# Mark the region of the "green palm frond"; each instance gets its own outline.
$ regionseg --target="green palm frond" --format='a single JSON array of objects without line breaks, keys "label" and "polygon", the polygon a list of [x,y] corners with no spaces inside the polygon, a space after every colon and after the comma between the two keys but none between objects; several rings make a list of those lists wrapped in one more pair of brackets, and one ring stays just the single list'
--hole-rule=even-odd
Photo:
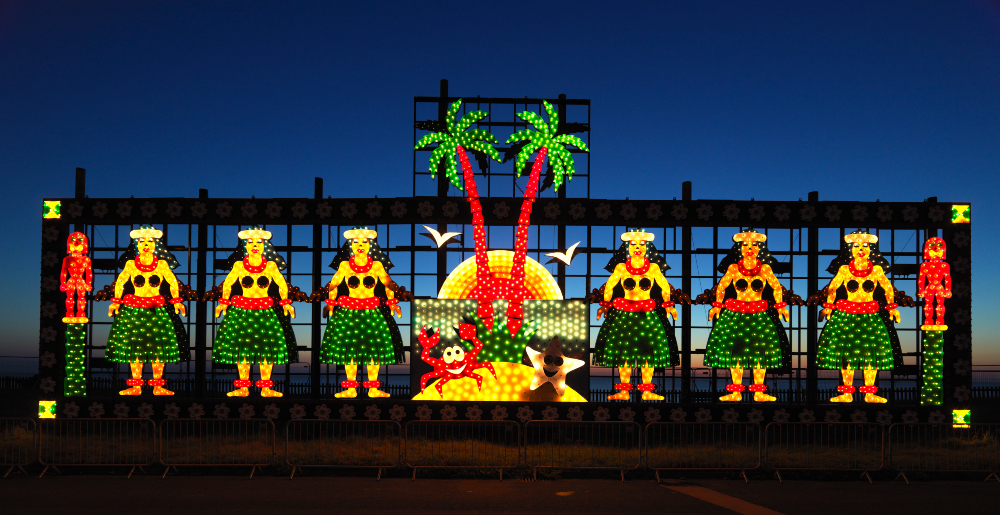
[{"label": "green palm frond", "polygon": [[461,191],[464,189],[458,169],[458,163],[455,157],[458,146],[466,147],[472,150],[484,153],[495,160],[499,161],[499,154],[491,144],[497,143],[496,137],[486,130],[468,128],[490,114],[483,111],[475,111],[469,112],[456,121],[455,117],[461,108],[462,98],[451,104],[447,112],[444,127],[441,123],[433,124],[429,122],[416,128],[423,130],[428,127],[440,128],[440,132],[432,132],[422,137],[414,148],[418,149],[426,147],[434,143],[439,145],[432,151],[429,161],[429,170],[432,178],[436,178],[437,172],[443,168],[446,176],[450,183]]},{"label": "green palm frond", "polygon": [[553,171],[553,184],[556,189],[563,184],[564,180],[570,180],[575,172],[575,165],[572,155],[564,146],[569,145],[579,148],[585,152],[589,152],[587,145],[579,138],[570,134],[558,134],[559,120],[556,109],[548,102],[543,100],[543,107],[549,119],[547,124],[539,114],[529,111],[516,113],[518,117],[533,126],[535,130],[528,129],[517,131],[508,138],[507,144],[526,142],[518,153],[515,163],[515,172],[520,176],[533,153],[543,147],[547,148],[551,166]]},{"label": "green palm frond", "polygon": [[433,143],[438,143],[444,141],[448,139],[448,135],[446,133],[432,132],[422,137],[415,146],[415,149],[419,149],[428,146]]}]

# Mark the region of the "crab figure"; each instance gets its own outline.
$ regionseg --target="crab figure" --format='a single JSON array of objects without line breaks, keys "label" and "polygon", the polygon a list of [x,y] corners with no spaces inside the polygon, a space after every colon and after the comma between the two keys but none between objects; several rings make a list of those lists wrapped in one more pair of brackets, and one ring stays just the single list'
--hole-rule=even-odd
[{"label": "crab figure", "polygon": [[454,345],[445,349],[442,358],[432,358],[429,353],[431,348],[438,344],[440,337],[440,331],[429,334],[424,326],[420,333],[419,340],[422,348],[421,359],[434,367],[434,371],[424,374],[421,378],[421,391],[425,388],[430,379],[441,378],[435,382],[435,388],[443,398],[443,386],[451,380],[470,377],[476,380],[477,388],[482,389],[483,377],[474,371],[485,368],[496,378],[496,373],[491,363],[477,363],[477,357],[483,347],[483,343],[476,337],[476,325],[461,323],[459,327],[459,336],[465,340],[471,340],[474,346],[472,350],[467,352],[461,345]]}]

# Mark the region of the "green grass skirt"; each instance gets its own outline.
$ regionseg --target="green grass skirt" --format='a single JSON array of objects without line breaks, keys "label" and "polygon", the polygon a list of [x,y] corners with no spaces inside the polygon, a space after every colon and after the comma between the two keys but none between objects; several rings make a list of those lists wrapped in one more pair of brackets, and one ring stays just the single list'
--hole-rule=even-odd
[{"label": "green grass skirt", "polygon": [[178,340],[174,325],[165,307],[145,308],[136,308],[120,305],[111,327],[106,353],[107,360],[118,362],[133,362],[137,360],[141,362],[178,362],[180,357]]},{"label": "green grass skirt", "polygon": [[244,309],[231,306],[227,308],[221,328],[214,341],[212,352],[213,361],[217,363],[236,364],[245,362],[255,364],[266,362],[273,364],[289,364],[289,352],[283,326],[273,308],[261,309]]},{"label": "green grass skirt", "polygon": [[850,314],[834,309],[820,335],[817,354],[817,365],[822,368],[831,369],[841,369],[849,363],[854,368],[872,367],[878,369],[894,369],[894,344],[898,347],[898,339],[894,342],[895,330],[890,331],[882,317],[878,313],[866,314]]},{"label": "green grass skirt", "polygon": [[387,307],[367,309],[349,309],[337,306],[332,312],[322,340],[320,359],[322,363],[344,365],[351,361],[358,364],[363,364],[371,360],[384,365],[395,364],[403,361],[403,352],[402,339],[398,328]]},{"label": "green grass skirt", "polygon": [[775,368],[783,365],[783,356],[779,330],[774,321],[766,312],[754,313],[739,313],[723,308],[716,318],[708,340],[704,362],[706,366],[721,368],[730,368],[738,363],[745,368],[756,367]]},{"label": "green grass skirt", "polygon": [[651,311],[632,312],[609,308],[605,321],[598,334],[595,349],[595,366],[619,366],[623,365],[642,366],[646,363],[657,368],[674,366],[678,364],[677,342],[672,327],[666,317],[666,312],[661,308]]}]

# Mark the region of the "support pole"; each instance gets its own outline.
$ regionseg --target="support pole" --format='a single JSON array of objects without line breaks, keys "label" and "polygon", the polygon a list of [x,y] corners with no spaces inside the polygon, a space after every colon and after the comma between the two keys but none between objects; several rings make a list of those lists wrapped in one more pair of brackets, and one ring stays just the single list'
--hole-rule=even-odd
[{"label": "support pole", "polygon": [[[681,316],[682,327],[681,334],[681,365],[682,369],[681,394],[681,403],[691,402],[691,306],[684,306]],[[691,227],[686,225],[682,229],[682,288],[685,293],[692,295],[692,283],[691,279],[692,267],[692,232]],[[689,203],[692,199],[692,184],[689,180],[682,183],[682,200]]]},{"label": "support pole", "polygon": [[[79,200],[86,198],[86,171],[84,168],[76,167],[75,188],[75,193],[74,197]],[[86,234],[86,225],[78,222],[74,227],[74,231]]]},{"label": "support pole", "polygon": [[[320,355],[322,335],[321,328],[323,302],[316,302],[311,305],[311,340],[310,373],[311,390],[313,399],[319,399],[321,391],[320,387],[321,371]],[[312,291],[318,291],[323,288],[322,279],[322,224],[313,224],[312,263]],[[323,194],[323,179],[317,176],[314,180],[314,195],[315,199],[321,199]]]},{"label": "support pole", "polygon": [[[440,291],[447,276],[447,252],[443,246],[437,250],[437,264],[436,268],[437,284],[436,291]],[[438,121],[441,123],[446,123],[447,111],[449,106],[448,87],[448,83],[447,79],[442,79],[440,83],[440,98],[438,108]],[[438,175],[438,198],[444,198],[448,197],[449,182],[446,176]],[[437,230],[441,235],[447,232],[447,224],[438,223]]]},{"label": "support pole", "polygon": [[[557,262],[557,272],[556,277],[558,286],[563,294],[564,298],[569,298],[566,289],[566,265],[561,262]],[[566,123],[567,115],[566,94],[559,94],[558,99],[557,106],[560,125]],[[566,228],[564,224],[557,225],[557,251],[562,252],[567,248],[566,235]],[[562,200],[567,198],[568,180],[557,193],[558,198]],[[584,291],[584,295],[588,292]]]},{"label": "support pole", "polygon": [[[205,398],[206,391],[207,329],[208,331],[207,302],[195,302],[195,375],[196,379],[195,392],[196,397]],[[207,287],[208,263],[208,253],[207,224],[199,223],[198,227],[197,246],[198,250],[196,284],[196,290],[199,298],[204,298]],[[199,199],[208,199],[207,189],[199,189]]]},{"label": "support pole", "polygon": [[[809,305],[806,309],[807,329],[806,337],[807,375],[806,385],[807,397],[807,403],[812,404],[818,403],[818,369],[817,364],[818,322],[818,307]],[[807,298],[819,289],[818,283],[819,263],[819,228],[811,227],[806,230],[808,235],[807,274],[807,290],[804,296]],[[818,202],[818,191],[808,192],[808,202],[813,203]]]}]

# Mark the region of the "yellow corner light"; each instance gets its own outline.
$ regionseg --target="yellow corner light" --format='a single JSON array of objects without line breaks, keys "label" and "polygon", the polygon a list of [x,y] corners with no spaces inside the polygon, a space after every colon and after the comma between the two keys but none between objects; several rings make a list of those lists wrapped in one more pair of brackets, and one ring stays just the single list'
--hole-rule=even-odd
[{"label": "yellow corner light", "polygon": [[952,205],[952,223],[971,223],[971,205]]},{"label": "yellow corner light", "polygon": [[61,201],[55,200],[57,201],[43,201],[43,219],[59,219],[61,212]]},{"label": "yellow corner light", "polygon": [[38,415],[40,419],[52,419],[56,418],[56,401],[39,401],[38,406]]},{"label": "yellow corner light", "polygon": [[971,419],[971,410],[965,409],[957,409],[952,411],[953,424],[953,428],[969,428]]}]

